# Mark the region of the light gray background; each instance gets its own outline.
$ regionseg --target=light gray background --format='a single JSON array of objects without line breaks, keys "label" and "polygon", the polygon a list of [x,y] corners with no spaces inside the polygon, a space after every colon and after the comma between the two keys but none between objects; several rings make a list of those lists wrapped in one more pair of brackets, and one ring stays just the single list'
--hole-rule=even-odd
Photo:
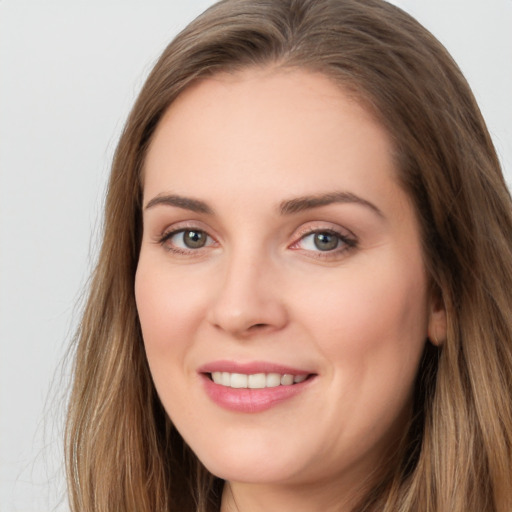
[{"label": "light gray background", "polygon": [[[77,322],[77,304],[96,254],[104,189],[112,154],[126,115],[153,62],[174,34],[213,1],[201,0],[0,0],[0,512],[66,510],[61,464],[62,406],[68,376],[60,364]],[[494,139],[509,182],[512,177],[512,0],[395,0],[397,4],[415,16],[443,42],[455,57],[473,88]]]}]

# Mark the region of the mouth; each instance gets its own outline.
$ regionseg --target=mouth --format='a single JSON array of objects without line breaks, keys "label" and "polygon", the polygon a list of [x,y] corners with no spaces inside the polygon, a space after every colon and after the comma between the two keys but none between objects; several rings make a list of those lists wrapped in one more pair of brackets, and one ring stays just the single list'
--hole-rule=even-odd
[{"label": "mouth", "polygon": [[202,379],[205,391],[212,401],[221,407],[228,410],[241,413],[253,413],[262,412],[286,402],[296,396],[306,393],[318,375],[305,370],[266,362],[254,362],[244,363],[229,361],[216,361],[199,368],[198,372]]},{"label": "mouth", "polygon": [[273,372],[269,373],[257,373],[249,374],[216,371],[205,374],[210,380],[219,385],[235,389],[256,389],[273,388],[281,386],[291,386],[302,383],[313,376],[313,374],[305,374],[277,373]]}]

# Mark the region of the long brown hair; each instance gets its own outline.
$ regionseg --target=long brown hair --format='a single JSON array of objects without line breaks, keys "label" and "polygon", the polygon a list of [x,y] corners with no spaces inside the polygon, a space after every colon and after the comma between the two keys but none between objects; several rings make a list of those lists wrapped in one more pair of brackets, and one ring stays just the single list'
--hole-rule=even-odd
[{"label": "long brown hair", "polygon": [[176,431],[157,398],[146,361],[134,298],[134,282],[142,231],[141,214],[142,172],[145,155],[158,121],[175,98],[193,81],[219,73],[255,66],[295,67],[325,74],[351,92],[377,117],[393,138],[399,179],[414,203],[421,228],[424,258],[433,294],[447,310],[448,334],[438,351],[428,343],[418,377],[414,415],[395,462],[359,505],[357,511],[416,512],[511,512],[512,503],[512,211],[510,199],[488,131],[465,79],[442,45],[409,15],[381,0],[223,0],[191,23],[166,49],[147,80],[128,119],[114,159],[106,203],[103,242],[77,338],[73,388],[69,406],[66,442],[70,505],[74,512],[160,512],[217,511],[223,482],[207,472]]}]

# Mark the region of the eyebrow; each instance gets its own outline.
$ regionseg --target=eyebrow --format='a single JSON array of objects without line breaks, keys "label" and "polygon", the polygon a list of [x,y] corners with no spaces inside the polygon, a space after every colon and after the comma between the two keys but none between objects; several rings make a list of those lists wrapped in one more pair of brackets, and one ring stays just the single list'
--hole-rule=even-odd
[{"label": "eyebrow", "polygon": [[173,206],[198,213],[207,214],[213,214],[213,209],[204,202],[200,200],[185,197],[173,194],[169,195],[159,195],[150,200],[145,207],[146,210],[158,205],[164,205]]},{"label": "eyebrow", "polygon": [[[279,208],[281,215],[289,215],[335,203],[351,203],[361,205],[370,209],[379,216],[384,218],[382,211],[374,204],[352,193],[348,192],[340,191],[336,192],[316,195],[304,196],[284,201],[280,203]],[[152,199],[146,204],[145,209],[149,209],[158,205],[164,205],[177,207],[199,213],[211,215],[214,214],[214,210],[205,202],[200,200],[173,194],[168,194],[164,195],[158,195]]]},{"label": "eyebrow", "polygon": [[281,214],[285,215],[298,213],[307,210],[336,203],[353,203],[361,205],[370,209],[380,217],[384,218],[382,211],[374,204],[350,192],[338,191],[338,192],[300,197],[281,202],[279,210]]}]

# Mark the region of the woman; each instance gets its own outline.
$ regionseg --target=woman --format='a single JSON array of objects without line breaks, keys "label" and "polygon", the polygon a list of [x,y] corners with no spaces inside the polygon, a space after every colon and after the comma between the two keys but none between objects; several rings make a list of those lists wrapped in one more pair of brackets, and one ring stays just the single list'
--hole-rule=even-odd
[{"label": "woman", "polygon": [[411,17],[381,0],[295,1],[227,0],[215,5],[192,23],[166,49],[148,79],[130,115],[116,153],[108,192],[103,245],[78,337],[74,387],[70,403],[67,433],[69,491],[73,510],[202,511],[312,510],[363,511],[509,511],[512,505],[512,327],[509,313],[512,302],[511,203],[489,135],[466,81],[443,47]]}]

